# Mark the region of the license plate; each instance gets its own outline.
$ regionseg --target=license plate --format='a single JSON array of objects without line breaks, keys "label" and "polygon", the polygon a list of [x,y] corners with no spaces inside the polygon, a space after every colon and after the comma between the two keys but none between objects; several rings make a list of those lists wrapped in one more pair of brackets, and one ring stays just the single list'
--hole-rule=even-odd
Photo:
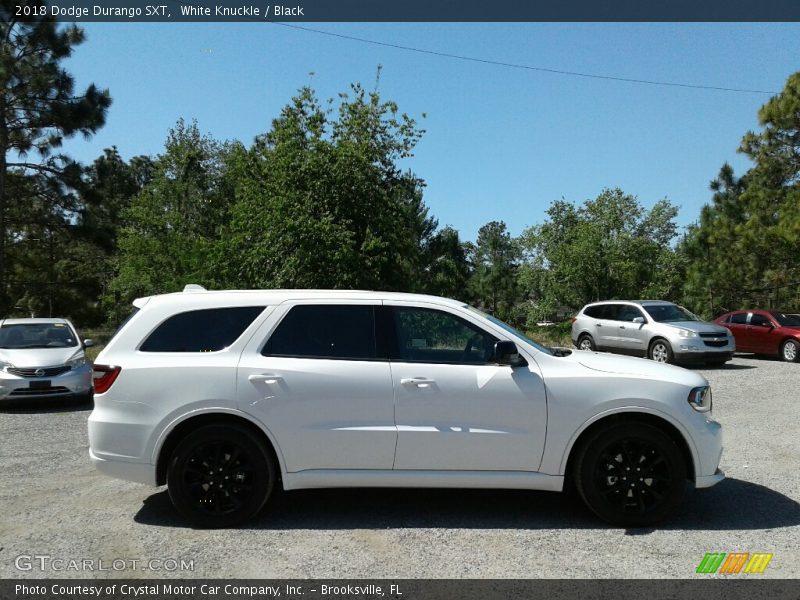
[{"label": "license plate", "polygon": [[51,383],[50,380],[38,380],[34,381],[30,381],[29,386],[30,389],[45,389],[51,387]]}]

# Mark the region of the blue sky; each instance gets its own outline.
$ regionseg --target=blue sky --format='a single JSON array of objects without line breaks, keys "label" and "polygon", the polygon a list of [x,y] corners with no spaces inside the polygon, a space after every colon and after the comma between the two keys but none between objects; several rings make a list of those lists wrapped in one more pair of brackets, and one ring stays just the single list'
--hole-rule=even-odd
[{"label": "blue sky", "polygon": [[[66,63],[81,87],[91,82],[110,89],[114,101],[105,127],[92,140],[71,139],[65,149],[76,158],[87,163],[115,144],[124,157],[161,152],[168,129],[180,118],[197,119],[201,129],[218,139],[237,139],[249,144],[257,133],[264,132],[298,88],[310,82],[322,99],[333,97],[357,81],[372,89],[378,64],[383,65],[379,88],[384,98],[397,101],[401,110],[415,117],[427,132],[407,166],[428,183],[424,199],[441,224],[456,226],[464,239],[475,239],[480,226],[491,220],[504,220],[513,234],[542,221],[552,200],[563,198],[577,203],[597,196],[604,187],[618,187],[637,196],[646,207],[663,197],[680,206],[679,225],[695,222],[702,205],[710,200],[708,184],[726,160],[742,173],[749,163],[735,151],[744,132],[757,128],[757,111],[769,95],[655,86],[566,76],[473,63],[349,41],[265,23],[83,23],[88,39]],[[378,41],[505,62],[619,77],[774,91],[780,91],[790,74],[800,69],[800,24],[566,24],[520,23],[437,24],[325,23],[309,27]]]}]

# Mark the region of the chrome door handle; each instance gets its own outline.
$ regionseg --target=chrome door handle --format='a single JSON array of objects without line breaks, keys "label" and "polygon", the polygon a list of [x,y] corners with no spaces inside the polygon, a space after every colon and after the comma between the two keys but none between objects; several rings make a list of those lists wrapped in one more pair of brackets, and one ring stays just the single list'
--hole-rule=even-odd
[{"label": "chrome door handle", "polygon": [[426,388],[430,386],[435,383],[435,380],[424,378],[402,378],[400,381],[401,385],[413,385],[419,388]]},{"label": "chrome door handle", "polygon": [[619,326],[620,329],[625,329],[627,328],[623,325]]},{"label": "chrome door handle", "polygon": [[268,384],[273,384],[278,383],[283,381],[283,377],[278,375],[262,374],[252,374],[248,376],[248,380],[253,383],[262,382]]}]

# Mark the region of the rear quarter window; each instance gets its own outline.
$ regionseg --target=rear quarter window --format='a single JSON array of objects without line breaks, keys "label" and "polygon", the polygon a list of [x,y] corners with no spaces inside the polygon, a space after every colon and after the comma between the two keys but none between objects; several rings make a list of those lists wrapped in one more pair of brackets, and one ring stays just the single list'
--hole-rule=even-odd
[{"label": "rear quarter window", "polygon": [[588,306],[584,311],[584,315],[594,318],[603,318],[603,310],[605,309],[605,305],[597,305],[595,306]]},{"label": "rear quarter window", "polygon": [[222,350],[233,344],[264,309],[264,305],[252,307],[232,307],[196,310],[176,314],[163,321],[147,338],[138,349],[143,352],[212,352]]}]

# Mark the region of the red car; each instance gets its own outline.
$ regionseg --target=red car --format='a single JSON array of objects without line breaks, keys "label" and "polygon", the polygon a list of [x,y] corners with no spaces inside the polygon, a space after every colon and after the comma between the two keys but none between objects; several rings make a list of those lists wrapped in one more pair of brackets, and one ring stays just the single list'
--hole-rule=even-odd
[{"label": "red car", "polygon": [[721,316],[713,321],[729,329],[735,338],[737,351],[761,354],[775,355],[786,362],[798,362],[800,358],[800,316],[777,311],[755,310],[732,311]]}]

